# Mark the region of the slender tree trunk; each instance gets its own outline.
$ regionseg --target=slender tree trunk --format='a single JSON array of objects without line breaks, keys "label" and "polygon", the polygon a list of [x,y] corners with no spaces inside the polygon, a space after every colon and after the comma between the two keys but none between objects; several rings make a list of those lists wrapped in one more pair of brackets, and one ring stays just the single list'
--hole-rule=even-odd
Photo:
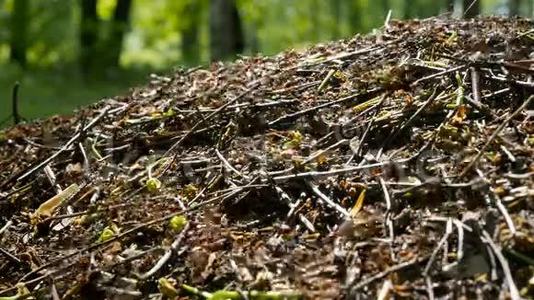
[{"label": "slender tree trunk", "polygon": [[[520,15],[520,5],[521,1],[519,0],[508,0],[508,4],[509,16],[516,16]],[[532,1],[534,0],[530,0]]]},{"label": "slender tree trunk", "polygon": [[112,24],[112,29],[109,41],[107,44],[106,51],[109,51],[109,66],[117,68],[120,66],[120,56],[122,51],[122,47],[125,33],[126,33],[130,24],[130,15],[132,0],[118,0],[114,13]]},{"label": "slender tree trunk", "polygon": [[482,0],[463,0],[463,10],[464,18],[473,18],[479,15],[480,13],[480,1]]},{"label": "slender tree trunk", "polygon": [[188,16],[189,20],[188,24],[186,24],[182,30],[181,35],[181,41],[182,57],[183,61],[187,64],[194,65],[198,64],[200,57],[199,35],[200,19],[200,5],[199,1],[193,1],[189,2],[186,6],[183,13]]},{"label": "slender tree trunk", "polygon": [[10,50],[10,57],[11,61],[17,63],[22,67],[26,67],[27,61],[26,57],[27,39],[28,12],[29,8],[29,4],[28,0],[14,0],[14,6],[13,11],[11,19],[11,27]]},{"label": "slender tree trunk", "polygon": [[83,75],[87,75],[90,72],[91,66],[94,60],[98,35],[98,31],[97,4],[97,0],[81,0],[81,17],[80,40],[80,64]]},{"label": "slender tree trunk", "polygon": [[212,61],[228,59],[233,57],[237,54],[242,52],[244,48],[244,41],[243,30],[241,24],[241,19],[236,5],[235,0],[211,0],[210,11],[210,39],[211,59]]}]

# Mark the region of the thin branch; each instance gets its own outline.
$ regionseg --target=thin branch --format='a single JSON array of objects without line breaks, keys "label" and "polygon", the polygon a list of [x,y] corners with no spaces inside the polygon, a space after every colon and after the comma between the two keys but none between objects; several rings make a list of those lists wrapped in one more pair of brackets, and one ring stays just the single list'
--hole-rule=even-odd
[{"label": "thin branch", "polygon": [[338,204],[333,201],[320,191],[318,187],[309,181],[306,181],[307,184],[318,197],[330,207],[337,211],[340,214],[345,218],[350,218],[351,216],[349,212]]},{"label": "thin branch", "polygon": [[526,101],[508,117],[505,121],[500,124],[484,145],[479,151],[478,153],[464,169],[458,177],[460,179],[465,176],[478,161],[485,151],[493,141],[509,122],[519,114],[524,109],[528,106],[532,99],[534,99],[534,95],[531,95]]},{"label": "thin branch", "polygon": [[178,236],[173,242],[169,248],[153,267],[150,270],[143,274],[138,277],[143,280],[144,280],[152,276],[164,266],[170,258],[173,252],[177,250],[190,226],[190,225],[189,221],[182,230]]},{"label": "thin branch", "polygon": [[506,279],[510,294],[511,300],[520,300],[521,298],[513,279],[511,271],[507,261],[497,245],[493,241],[487,231],[482,230],[482,234],[485,240],[489,245],[492,250],[496,256],[500,264],[505,275],[505,279]]}]

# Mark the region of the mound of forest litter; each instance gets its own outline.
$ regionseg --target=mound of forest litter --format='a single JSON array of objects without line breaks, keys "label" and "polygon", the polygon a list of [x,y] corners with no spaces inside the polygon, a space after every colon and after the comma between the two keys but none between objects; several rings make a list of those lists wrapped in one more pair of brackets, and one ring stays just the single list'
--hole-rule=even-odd
[{"label": "mound of forest litter", "polygon": [[0,294],[16,298],[89,299],[192,299],[279,299],[430,298],[526,298],[534,296],[534,121],[533,117],[534,65],[534,22],[522,19],[432,20],[392,22],[373,34],[316,46],[304,51],[288,51],[273,57],[243,57],[230,64],[214,63],[208,69],[194,68],[163,76],[152,75],[148,84],[125,95],[101,101],[74,114],[13,127],[0,132]]}]

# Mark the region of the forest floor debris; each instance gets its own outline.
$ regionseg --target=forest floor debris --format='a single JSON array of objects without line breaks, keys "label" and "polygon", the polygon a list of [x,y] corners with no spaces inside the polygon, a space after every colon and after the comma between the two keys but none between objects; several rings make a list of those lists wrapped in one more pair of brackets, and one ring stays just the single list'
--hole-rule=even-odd
[{"label": "forest floor debris", "polygon": [[470,20],[450,20],[434,18],[418,21],[390,21],[387,27],[373,34],[319,45],[303,51],[288,51],[272,57],[244,57],[228,64],[216,63],[205,69],[178,70],[172,75],[152,75],[148,85],[82,109],[69,117],[63,116],[13,127],[0,131],[0,297],[68,299],[158,299],[162,298],[251,299],[303,299],[404,298],[528,298],[534,296],[534,35],[532,20],[489,18]]}]

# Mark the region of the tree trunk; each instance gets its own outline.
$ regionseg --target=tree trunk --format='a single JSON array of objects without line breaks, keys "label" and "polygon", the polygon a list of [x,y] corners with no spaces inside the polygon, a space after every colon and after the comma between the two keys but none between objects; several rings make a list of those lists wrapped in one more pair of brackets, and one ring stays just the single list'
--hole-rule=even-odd
[{"label": "tree trunk", "polygon": [[479,15],[480,13],[480,1],[482,0],[463,0],[463,10],[464,18],[473,18]]},{"label": "tree trunk", "polygon": [[11,20],[11,27],[10,50],[10,57],[11,61],[17,63],[22,67],[26,67],[27,61],[26,57],[27,39],[28,11],[29,9],[28,0],[14,0],[14,6],[12,15]]},{"label": "tree trunk", "polygon": [[182,59],[185,63],[191,65],[195,65],[199,63],[200,57],[199,35],[200,19],[201,15],[200,14],[200,5],[199,1],[194,0],[189,2],[186,6],[182,14],[188,16],[189,21],[183,28],[181,34],[181,39]]},{"label": "tree trunk", "polygon": [[520,15],[520,0],[508,0],[508,4],[509,16],[511,17]]},{"label": "tree trunk", "polygon": [[86,75],[90,72],[91,66],[94,60],[98,35],[97,1],[98,0],[81,0],[81,17],[80,40],[80,64],[83,75]]},{"label": "tree trunk", "polygon": [[125,33],[126,33],[130,24],[130,15],[132,0],[118,0],[115,10],[111,26],[111,33],[109,41],[105,50],[109,53],[109,66],[117,68],[120,66],[120,56],[122,51],[122,47]]},{"label": "tree trunk", "polygon": [[235,0],[211,0],[210,11],[210,39],[211,59],[212,61],[229,59],[242,52],[244,48],[244,41],[243,32],[241,24],[241,19],[236,5]]}]

